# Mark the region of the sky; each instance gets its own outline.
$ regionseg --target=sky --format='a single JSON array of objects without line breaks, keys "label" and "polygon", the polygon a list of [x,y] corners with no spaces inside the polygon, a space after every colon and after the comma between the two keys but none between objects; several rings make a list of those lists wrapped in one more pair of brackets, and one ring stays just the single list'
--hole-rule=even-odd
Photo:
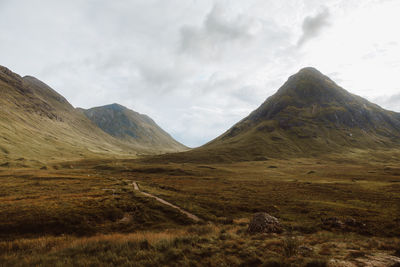
[{"label": "sky", "polygon": [[256,108],[279,88],[289,77],[300,69],[309,66],[315,67],[352,93],[359,95],[388,109],[400,112],[400,36],[398,28],[400,24],[400,0],[290,0],[286,1],[266,0],[131,0],[0,0],[0,64],[23,76],[32,75],[46,83],[65,97],[76,107],[88,108],[114,103],[121,104],[140,113],[148,115],[177,140],[190,147],[199,146],[217,137]]}]

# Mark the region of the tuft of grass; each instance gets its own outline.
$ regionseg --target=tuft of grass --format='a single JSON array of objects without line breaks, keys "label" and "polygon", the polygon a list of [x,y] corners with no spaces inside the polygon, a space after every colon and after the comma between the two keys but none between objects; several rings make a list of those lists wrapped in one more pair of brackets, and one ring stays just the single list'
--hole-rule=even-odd
[{"label": "tuft of grass", "polygon": [[296,237],[288,236],[290,237],[286,237],[283,241],[283,247],[284,255],[287,257],[291,257],[297,254],[298,252],[299,244],[300,244],[297,238]]}]

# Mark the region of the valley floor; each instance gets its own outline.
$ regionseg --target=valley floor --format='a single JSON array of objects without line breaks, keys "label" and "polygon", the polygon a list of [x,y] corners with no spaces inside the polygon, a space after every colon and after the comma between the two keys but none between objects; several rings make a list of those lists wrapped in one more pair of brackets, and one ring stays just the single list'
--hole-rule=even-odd
[{"label": "valley floor", "polygon": [[[400,258],[400,167],[398,155],[386,155],[381,161],[334,157],[322,159],[301,158],[288,160],[266,159],[262,161],[225,164],[181,164],[173,163],[153,164],[132,160],[91,160],[58,164],[50,164],[43,170],[2,168],[0,172],[0,266],[100,266],[114,265],[123,266],[258,266],[369,266],[393,266]],[[260,211],[267,212],[280,220],[286,230],[281,234],[248,234],[246,230],[252,214]],[[177,210],[141,193],[131,185],[135,181],[139,184],[140,190],[161,198],[199,217],[202,221],[196,222]],[[333,219],[345,222],[341,225],[329,223]]]}]

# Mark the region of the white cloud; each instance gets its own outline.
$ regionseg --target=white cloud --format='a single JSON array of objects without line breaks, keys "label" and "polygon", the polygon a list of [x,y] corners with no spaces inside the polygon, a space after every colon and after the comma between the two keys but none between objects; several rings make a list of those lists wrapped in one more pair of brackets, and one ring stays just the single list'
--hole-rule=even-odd
[{"label": "white cloud", "polygon": [[235,45],[239,42],[245,45],[257,32],[257,28],[260,26],[252,19],[239,15],[233,18],[227,18],[221,5],[216,4],[212,8],[210,12],[206,15],[202,25],[200,27],[192,26],[183,26],[181,29],[181,38],[180,51],[192,55],[199,55],[204,57],[209,60],[219,56],[227,46],[229,47]]}]

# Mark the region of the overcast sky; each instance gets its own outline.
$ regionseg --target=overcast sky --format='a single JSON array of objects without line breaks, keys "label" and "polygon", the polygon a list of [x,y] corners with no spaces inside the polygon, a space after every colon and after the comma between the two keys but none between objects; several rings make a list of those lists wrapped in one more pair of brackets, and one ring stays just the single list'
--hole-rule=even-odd
[{"label": "overcast sky", "polygon": [[73,106],[87,108],[113,103],[119,103],[151,117],[177,140],[192,147],[201,145],[218,136],[257,107],[283,84],[289,76],[306,66],[313,66],[329,76],[344,88],[379,104],[385,108],[400,112],[400,0],[379,0],[290,0],[286,1],[266,0],[114,0],[0,0],[0,64],[22,75],[33,75],[48,84],[68,99]]}]

